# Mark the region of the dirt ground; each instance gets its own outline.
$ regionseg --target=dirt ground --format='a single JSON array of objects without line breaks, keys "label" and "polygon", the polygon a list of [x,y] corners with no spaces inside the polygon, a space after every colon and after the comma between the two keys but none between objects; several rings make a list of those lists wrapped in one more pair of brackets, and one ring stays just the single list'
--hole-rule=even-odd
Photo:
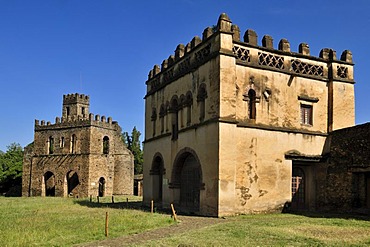
[{"label": "dirt ground", "polygon": [[77,246],[86,247],[108,247],[125,246],[135,244],[140,244],[150,240],[155,240],[168,237],[185,232],[191,230],[203,228],[208,226],[225,222],[230,219],[216,218],[207,217],[189,216],[183,216],[178,216],[179,223],[166,227],[156,229],[137,234],[110,239],[88,243],[85,243]]}]

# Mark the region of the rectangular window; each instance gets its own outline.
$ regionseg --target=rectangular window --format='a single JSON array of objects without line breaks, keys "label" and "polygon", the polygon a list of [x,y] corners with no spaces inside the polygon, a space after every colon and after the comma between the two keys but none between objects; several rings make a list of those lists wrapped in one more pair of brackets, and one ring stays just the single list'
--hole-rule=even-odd
[{"label": "rectangular window", "polygon": [[301,124],[309,125],[313,125],[313,109],[312,105],[309,105],[301,104],[300,111],[301,109]]}]

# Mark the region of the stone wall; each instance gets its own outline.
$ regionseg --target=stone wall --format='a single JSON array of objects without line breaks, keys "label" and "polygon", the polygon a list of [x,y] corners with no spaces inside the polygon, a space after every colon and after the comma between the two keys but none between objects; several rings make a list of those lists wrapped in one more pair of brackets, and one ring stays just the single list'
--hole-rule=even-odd
[{"label": "stone wall", "polygon": [[[103,195],[122,194],[133,194],[134,171],[133,158],[132,154],[124,145],[121,138],[121,129],[117,122],[112,121],[111,117],[89,114],[88,104],[89,96],[73,94],[63,96],[63,118],[57,117],[54,124],[48,122],[36,120],[35,125],[34,145],[26,150],[24,158],[24,168],[22,190],[23,196],[66,196],[83,197],[99,195],[99,181],[104,181],[100,186],[104,190]],[[88,115],[81,114],[83,106],[85,111]],[[68,116],[66,112],[66,106],[70,107]]]},{"label": "stone wall", "polygon": [[327,163],[321,164],[317,170],[317,175],[319,187],[317,189],[317,208],[321,210],[350,211],[354,209],[366,207],[366,196],[369,197],[370,195],[366,195],[366,179],[370,174],[370,123],[359,125],[343,129],[332,132],[327,140],[325,154],[327,157]]}]

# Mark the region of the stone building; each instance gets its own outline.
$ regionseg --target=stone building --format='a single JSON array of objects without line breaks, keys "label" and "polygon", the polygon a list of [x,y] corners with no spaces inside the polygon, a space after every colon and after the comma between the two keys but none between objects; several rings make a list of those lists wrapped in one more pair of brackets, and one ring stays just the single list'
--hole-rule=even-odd
[{"label": "stone building", "polygon": [[324,48],[317,57],[311,55],[308,44],[301,43],[296,52],[291,51],[289,42],[285,39],[279,40],[278,49],[274,48],[272,36],[263,35],[262,44],[258,44],[256,31],[246,30],[241,41],[239,26],[233,25],[227,14],[221,14],[216,26],[206,28],[201,38],[196,36],[187,45],[179,44],[174,53],[162,62],[161,66],[155,65],[148,76],[145,100],[144,191],[144,203],[149,204],[151,200],[168,208],[172,202],[178,211],[214,216],[281,210],[287,203],[297,209],[315,209],[319,186],[316,186],[316,168],[326,162],[324,151],[327,138],[332,131],[354,125],[354,85],[352,55],[347,49],[338,57],[333,49]]},{"label": "stone building", "polygon": [[34,144],[25,149],[22,184],[22,196],[71,196],[75,197],[102,196],[117,194],[132,194],[134,173],[133,156],[123,143],[121,137],[121,129],[117,122],[113,121],[111,117],[100,116],[89,113],[89,95],[77,94],[63,95],[63,102],[62,117],[56,117],[54,124],[43,121],[35,120]]}]

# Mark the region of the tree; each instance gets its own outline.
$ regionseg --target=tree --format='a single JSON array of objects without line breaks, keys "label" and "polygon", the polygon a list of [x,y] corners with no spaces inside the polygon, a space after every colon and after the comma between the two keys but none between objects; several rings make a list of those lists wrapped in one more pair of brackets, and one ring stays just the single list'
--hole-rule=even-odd
[{"label": "tree", "polygon": [[131,133],[131,137],[127,132],[123,132],[122,135],[122,139],[127,148],[133,153],[134,157],[134,173],[137,174],[141,174],[143,171],[143,153],[141,149],[141,145],[140,140],[141,133],[134,127]]},{"label": "tree", "polygon": [[0,153],[0,192],[6,192],[12,187],[21,185],[22,177],[23,153],[23,148],[17,143],[13,143],[7,146],[7,151],[4,153]]}]

